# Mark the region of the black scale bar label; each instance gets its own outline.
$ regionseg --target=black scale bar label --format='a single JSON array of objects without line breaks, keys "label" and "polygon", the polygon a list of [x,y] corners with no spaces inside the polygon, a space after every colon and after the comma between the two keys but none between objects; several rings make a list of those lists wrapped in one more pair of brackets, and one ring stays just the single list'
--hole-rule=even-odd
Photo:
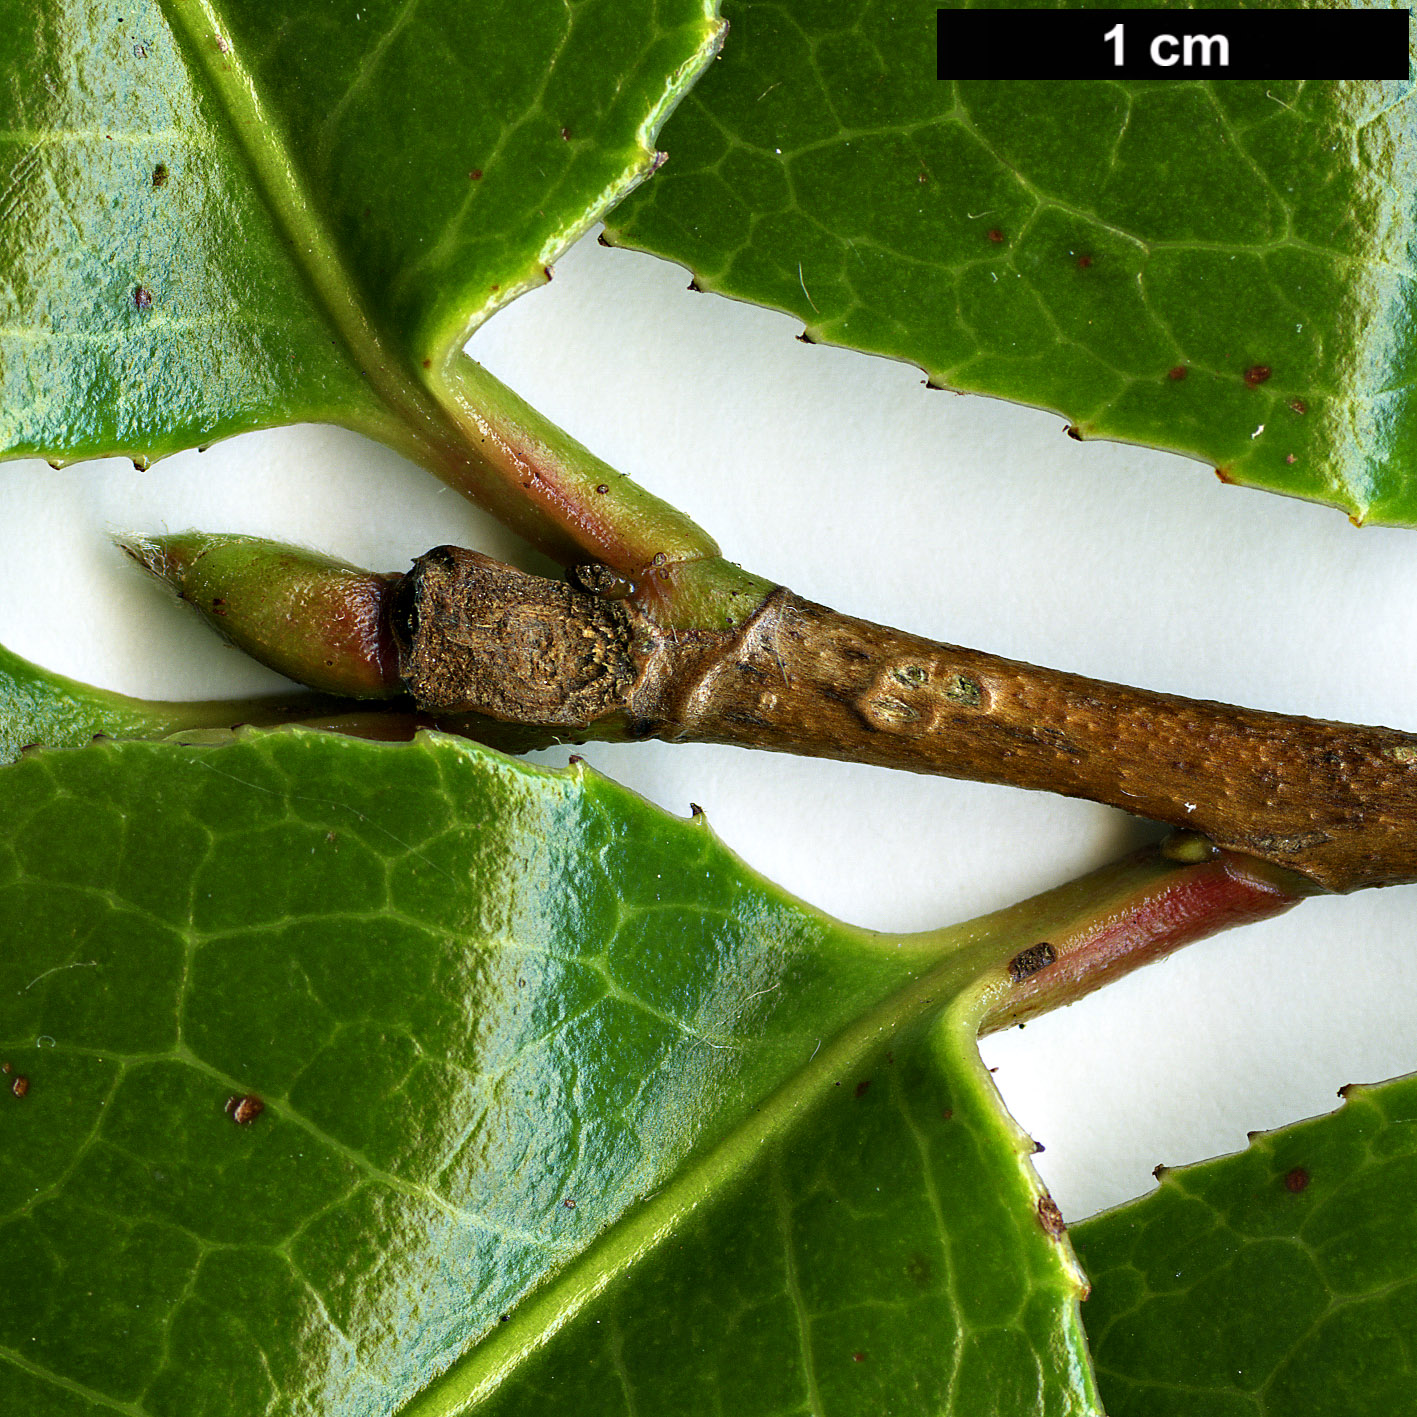
[{"label": "black scale bar label", "polygon": [[937,37],[939,79],[1033,79],[1178,78],[1407,80],[1411,73],[1408,9],[1162,9],[939,9]]}]

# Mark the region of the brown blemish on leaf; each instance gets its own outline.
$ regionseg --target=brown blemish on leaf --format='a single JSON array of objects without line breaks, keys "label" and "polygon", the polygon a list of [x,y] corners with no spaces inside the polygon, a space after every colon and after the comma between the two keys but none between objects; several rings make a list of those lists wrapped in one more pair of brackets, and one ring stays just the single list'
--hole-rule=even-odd
[{"label": "brown blemish on leaf", "polygon": [[567,1197],[563,1202],[563,1208],[570,1210],[576,1208],[576,1201],[572,1198]]},{"label": "brown blemish on leaf", "polygon": [[134,288],[132,299],[136,308],[140,310],[145,310],[151,307],[152,301],[151,293],[141,284]]},{"label": "brown blemish on leaf", "polygon": [[560,130],[560,136],[563,141],[569,141],[571,137],[571,133],[568,127],[563,126]]},{"label": "brown blemish on leaf", "polygon": [[1285,461],[1287,465],[1292,465],[1297,461],[1296,454],[1291,453],[1286,456]]},{"label": "brown blemish on leaf", "polygon": [[602,495],[608,494],[610,489],[607,483],[598,484],[595,490],[597,494]]},{"label": "brown blemish on leaf", "polygon": [[1066,1232],[1066,1224],[1060,1210],[1050,1195],[1045,1195],[1037,1202],[1037,1211],[1039,1222],[1044,1231],[1050,1238],[1061,1239]]},{"label": "brown blemish on leaf", "polygon": [[162,163],[155,164],[152,174],[151,183],[154,188],[161,188],[166,184],[169,178],[169,171],[166,165]]},{"label": "brown blemish on leaf", "polygon": [[12,1066],[10,1062],[0,1063],[0,1071],[7,1075],[11,1074],[12,1070]]},{"label": "brown blemish on leaf", "polygon": [[11,1091],[16,1098],[22,1098],[26,1096],[29,1090],[29,1081],[26,1075],[16,1075],[13,1080],[11,1087]]},{"label": "brown blemish on leaf", "polygon": [[245,1126],[254,1122],[266,1108],[261,1098],[253,1094],[229,1097],[224,1110],[237,1125]]},{"label": "brown blemish on leaf", "polygon": [[941,1109],[940,1115],[942,1120],[947,1121],[951,1120],[953,1117],[953,1109],[947,1107]]},{"label": "brown blemish on leaf", "polygon": [[987,237],[990,242],[996,244],[1004,243],[1005,238],[1004,234],[999,228],[990,228],[987,233]]},{"label": "brown blemish on leaf", "polygon": [[852,1354],[852,1358],[854,1362],[859,1363],[864,1362],[865,1356],[864,1352],[858,1351]]},{"label": "brown blemish on leaf", "polygon": [[860,1099],[865,1095],[871,1086],[871,1079],[865,1079],[858,1082],[854,1090],[854,1099]]},{"label": "brown blemish on leaf", "polygon": [[1226,468],[1217,467],[1214,469],[1216,477],[1223,483],[1229,485],[1234,485],[1235,481]]},{"label": "brown blemish on leaf", "polygon": [[1011,979],[1016,983],[1025,979],[1054,963],[1057,957],[1056,952],[1050,943],[1040,942],[1021,951],[1009,962],[1008,968]]},{"label": "brown blemish on leaf", "polygon": [[432,366],[431,358],[425,358],[422,362],[422,367],[429,370]]},{"label": "brown blemish on leaf", "polygon": [[1094,262],[1094,258],[1089,254],[1083,254],[1078,257],[1076,264],[1079,269],[1084,270],[1091,268]]},{"label": "brown blemish on leaf", "polygon": [[1290,1170],[1284,1175],[1283,1182],[1287,1191],[1296,1194],[1306,1189],[1310,1182],[1310,1176],[1306,1169],[1298,1166]]},{"label": "brown blemish on leaf", "polygon": [[1272,378],[1272,372],[1271,367],[1257,364],[1245,369],[1243,376],[1244,381],[1250,388],[1255,388]]},{"label": "brown blemish on leaf", "polygon": [[1177,365],[1170,369],[1167,376],[1170,381],[1183,381],[1188,375],[1188,368],[1184,365]]},{"label": "brown blemish on leaf", "polygon": [[481,169],[473,169],[468,172],[468,179],[472,181],[479,181],[483,178],[483,173]]},{"label": "brown blemish on leaf", "polygon": [[1083,441],[1083,435],[1077,426],[1069,424],[1065,429],[1066,434],[1072,439],[1078,441]]},{"label": "brown blemish on leaf", "polygon": [[1288,406],[1296,415],[1302,415],[1306,414],[1308,410],[1307,403],[1302,398],[1296,398],[1291,400]]}]

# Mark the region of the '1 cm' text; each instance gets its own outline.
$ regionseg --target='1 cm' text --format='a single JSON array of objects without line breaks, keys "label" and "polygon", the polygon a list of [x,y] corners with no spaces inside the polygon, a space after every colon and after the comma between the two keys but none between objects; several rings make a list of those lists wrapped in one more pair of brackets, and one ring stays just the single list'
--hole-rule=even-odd
[{"label": "'1 cm' text", "polygon": [[[1228,67],[1230,62],[1229,40],[1225,35],[1185,35],[1159,34],[1152,38],[1149,47],[1149,56],[1152,64],[1161,68],[1180,67]],[[1110,42],[1114,47],[1113,64],[1119,68],[1124,64],[1124,23],[1119,22],[1103,35],[1104,42]]]}]

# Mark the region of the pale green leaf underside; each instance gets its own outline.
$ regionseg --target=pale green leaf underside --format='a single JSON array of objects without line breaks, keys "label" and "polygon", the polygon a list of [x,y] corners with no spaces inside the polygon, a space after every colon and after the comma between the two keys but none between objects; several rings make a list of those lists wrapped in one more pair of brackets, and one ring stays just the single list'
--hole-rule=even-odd
[{"label": "pale green leaf underside", "polygon": [[1108,1412],[1113,1417],[1388,1417],[1412,1410],[1417,1327],[1417,1078],[1347,1090],[1339,1112],[1255,1137],[1248,1152],[1164,1173],[1157,1192],[1078,1226],[1073,1233],[1095,1289],[1084,1311]]},{"label": "pale green leaf underside", "polygon": [[938,384],[1057,409],[1082,437],[1104,436],[1180,450],[1215,465],[1229,479],[1338,505],[1357,517],[1417,524],[1417,95],[1411,83],[937,81],[933,1],[854,0],[802,7],[777,0],[732,0],[723,7],[733,33],[723,55],[665,131],[674,165],[610,218],[611,237],[689,265],[700,287],[783,309],[803,320],[810,337],[916,362]]},{"label": "pale green leaf underside", "polygon": [[474,6],[436,6],[429,0],[305,0],[273,7],[261,0],[0,0],[0,453],[70,458],[117,452],[144,459],[243,429],[301,420],[333,421],[392,437],[395,419],[417,426],[431,416],[423,384],[485,315],[545,277],[544,266],[651,167],[653,130],[710,53],[716,33],[712,0],[486,0]]},{"label": "pale green leaf underside", "polygon": [[[134,1417],[341,1417],[462,1412],[876,1414],[886,1390],[899,1414],[1093,1413],[1070,1252],[1039,1223],[1040,1186],[973,1050],[977,980],[1058,921],[1059,905],[922,941],[876,938],[826,920],[752,875],[698,822],[670,818],[585,770],[549,774],[450,738],[397,746],[288,730],[199,749],[125,742],[38,753],[0,771],[1,1059],[29,1090],[0,1097],[0,1387],[27,1417],[122,1412]],[[266,1103],[257,1120],[238,1126],[223,1108],[248,1093]]]}]

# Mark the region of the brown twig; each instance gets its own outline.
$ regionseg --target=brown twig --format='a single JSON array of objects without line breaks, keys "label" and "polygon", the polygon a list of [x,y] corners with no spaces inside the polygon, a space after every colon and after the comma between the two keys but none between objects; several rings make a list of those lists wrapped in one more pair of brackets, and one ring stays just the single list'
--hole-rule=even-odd
[{"label": "brown twig", "polygon": [[1220,847],[1272,862],[1335,892],[1417,880],[1417,736],[1382,728],[1359,727],[1197,701],[1083,678],[933,641],[846,616],[777,588],[739,630],[663,631],[636,602],[527,575],[468,551],[444,546],[420,559],[395,593],[392,622],[404,682],[422,709],[438,714],[471,712],[582,738],[640,738],[727,743],[1013,785],[1087,798],[1205,834]]}]

